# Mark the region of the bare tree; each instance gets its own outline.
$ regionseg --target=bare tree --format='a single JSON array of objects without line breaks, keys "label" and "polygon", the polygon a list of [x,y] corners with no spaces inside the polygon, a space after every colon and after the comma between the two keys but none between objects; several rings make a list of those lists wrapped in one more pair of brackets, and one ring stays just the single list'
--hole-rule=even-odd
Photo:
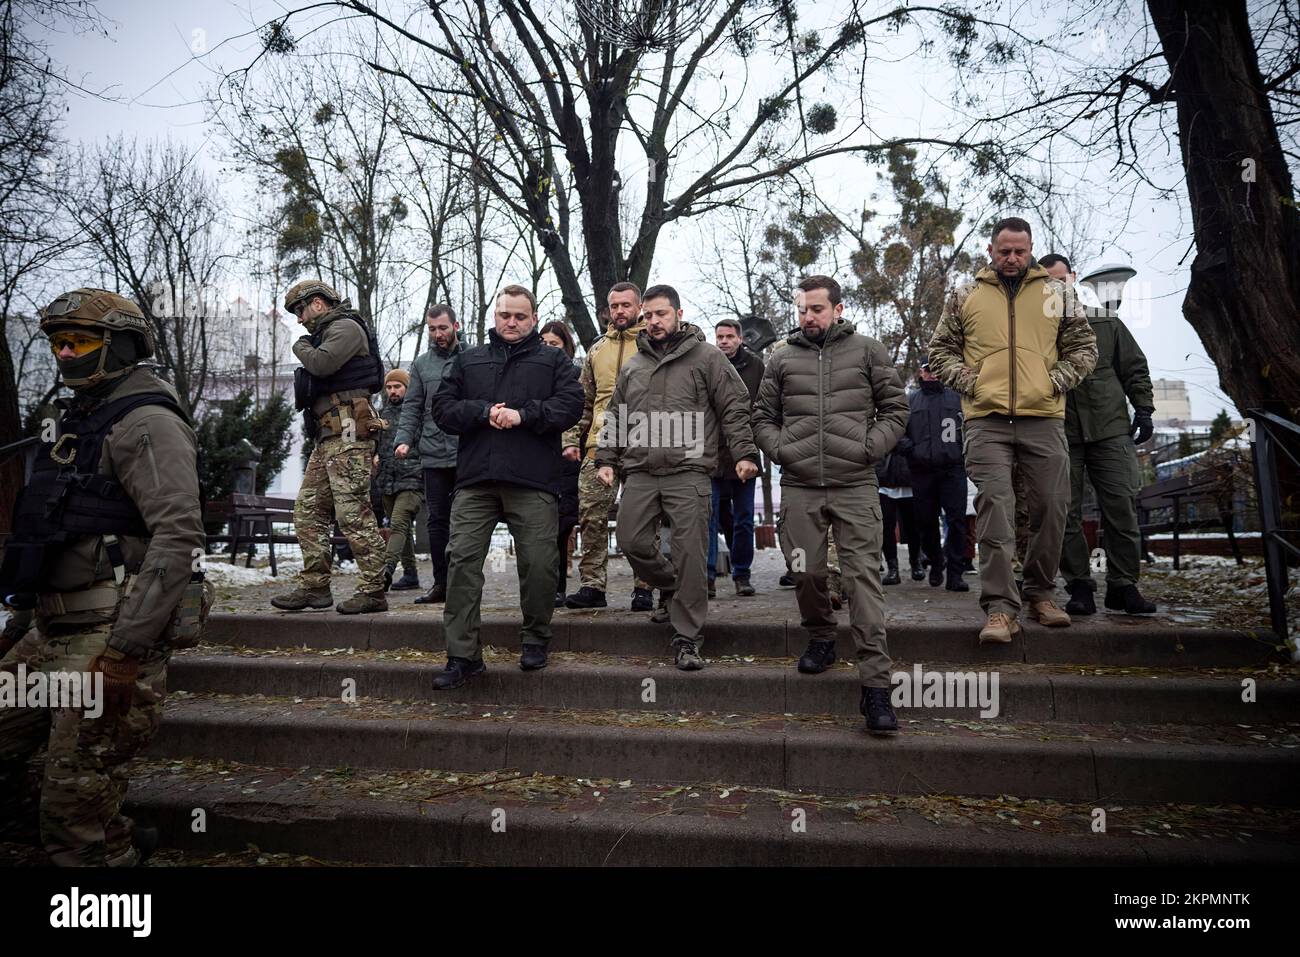
[{"label": "bare tree", "polygon": [[64,211],[85,239],[89,251],[82,273],[88,276],[99,270],[101,283],[135,300],[154,327],[158,362],[173,380],[185,411],[192,412],[202,399],[213,354],[221,339],[215,327],[227,314],[218,292],[228,254],[223,248],[226,234],[221,218],[222,203],[215,184],[196,169],[192,157],[174,143],[138,143],[118,137],[82,154],[71,167],[60,199]]},{"label": "bare tree", "polygon": [[[784,177],[827,156],[881,148],[863,120],[847,120],[830,103],[809,102],[812,83],[835,79],[837,71],[850,75],[849,100],[868,101],[860,87],[868,41],[928,21],[959,58],[970,59],[984,24],[974,16],[951,6],[900,7],[866,18],[852,1],[822,29],[805,28],[794,3],[755,4],[746,0],[723,2],[690,41],[657,53],[617,47],[567,5],[540,5],[513,1],[427,3],[428,33],[410,19],[400,22],[360,0],[338,0],[339,17],[363,16],[455,73],[451,83],[436,69],[417,70],[378,56],[370,63],[376,70],[403,79],[424,95],[428,113],[455,129],[454,103],[467,98],[483,104],[505,149],[484,164],[483,184],[532,228],[545,251],[569,321],[585,345],[596,337],[585,286],[599,303],[616,280],[647,281],[661,231],[668,224],[728,205],[759,184]],[[626,133],[645,161],[638,163],[640,206],[635,234],[624,236],[618,212],[633,191],[618,168],[619,143]],[[294,20],[320,14],[321,3],[290,11],[266,26],[263,35],[269,53],[292,51]],[[996,152],[996,144],[916,137],[944,148],[977,147]],[[423,135],[415,116],[402,124],[411,135]],[[761,82],[765,92],[756,98],[750,86]],[[674,16],[675,4],[664,4],[664,16]],[[589,286],[579,265],[585,255]]]}]

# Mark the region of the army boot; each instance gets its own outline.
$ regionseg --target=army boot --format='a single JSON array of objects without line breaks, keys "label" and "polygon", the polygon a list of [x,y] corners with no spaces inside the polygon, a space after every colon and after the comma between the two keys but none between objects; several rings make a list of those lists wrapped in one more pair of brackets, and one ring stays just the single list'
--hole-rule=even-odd
[{"label": "army boot", "polygon": [[892,735],[898,732],[897,718],[890,700],[890,688],[875,688],[863,687],[860,702],[860,711],[865,718],[868,732],[879,735]]},{"label": "army boot", "polygon": [[1068,587],[1071,597],[1065,606],[1066,613],[1070,615],[1091,615],[1097,612],[1092,586],[1090,582],[1077,580],[1069,583]]},{"label": "army boot", "polygon": [[335,607],[338,613],[347,615],[365,613],[383,612],[388,610],[388,603],[382,593],[372,594],[357,591],[351,598],[340,603]]},{"label": "army boot", "polygon": [[411,590],[420,588],[418,572],[415,568],[403,566],[403,574],[400,579],[393,582],[390,590]]},{"label": "army boot", "polygon": [[296,611],[308,608],[319,609],[329,608],[334,604],[331,591],[328,587],[321,589],[307,589],[299,587],[287,593],[275,596],[270,600],[273,607],[284,610]]},{"label": "army boot", "polygon": [[660,589],[659,601],[651,616],[650,621],[656,623],[669,623],[670,619],[669,609],[674,592],[671,590]]},{"label": "army boot", "polygon": [[1112,610],[1122,611],[1128,614],[1154,614],[1157,610],[1157,606],[1142,595],[1135,584],[1120,586],[1108,586],[1104,600],[1105,608]]}]

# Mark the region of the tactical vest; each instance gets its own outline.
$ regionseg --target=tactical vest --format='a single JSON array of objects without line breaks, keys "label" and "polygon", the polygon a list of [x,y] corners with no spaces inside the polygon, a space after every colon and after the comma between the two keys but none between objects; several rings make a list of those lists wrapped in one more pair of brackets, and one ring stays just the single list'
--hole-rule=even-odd
[{"label": "tactical vest", "polygon": [[298,407],[310,409],[311,402],[321,396],[352,390],[363,390],[368,394],[379,392],[383,387],[384,371],[375,334],[371,328],[358,314],[345,312],[327,322],[321,323],[308,338],[313,348],[320,348],[326,328],[333,322],[345,318],[357,322],[366,333],[368,350],[367,356],[353,356],[334,372],[327,375],[314,375],[302,369],[308,384],[306,403]]},{"label": "tactical vest", "polygon": [[[62,433],[55,442],[42,444],[36,457],[31,478],[16,500],[13,512],[13,534],[5,546],[3,564],[0,568],[0,597],[15,608],[33,607],[28,603],[49,579],[64,543],[82,536],[100,536],[116,541],[116,536],[149,537],[149,530],[137,507],[117,480],[97,473],[104,441],[112,427],[129,412],[144,405],[162,405],[185,421],[189,421],[177,403],[165,393],[139,393],[110,402],[81,415],[69,414],[61,421]],[[115,566],[123,563],[109,552]]]}]

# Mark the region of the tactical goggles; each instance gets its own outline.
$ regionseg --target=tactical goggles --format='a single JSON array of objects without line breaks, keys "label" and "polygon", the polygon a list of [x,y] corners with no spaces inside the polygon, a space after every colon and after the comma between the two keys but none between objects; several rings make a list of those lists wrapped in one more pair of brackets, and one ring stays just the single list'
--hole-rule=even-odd
[{"label": "tactical goggles", "polygon": [[91,335],[79,332],[64,331],[53,333],[49,336],[49,343],[51,350],[56,356],[66,348],[71,349],[75,356],[79,357],[87,355],[103,347],[104,343],[103,337]]}]

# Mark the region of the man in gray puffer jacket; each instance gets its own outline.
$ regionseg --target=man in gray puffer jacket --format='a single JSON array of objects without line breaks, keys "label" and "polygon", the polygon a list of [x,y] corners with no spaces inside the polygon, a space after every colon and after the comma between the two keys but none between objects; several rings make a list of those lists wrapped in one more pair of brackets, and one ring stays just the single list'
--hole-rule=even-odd
[{"label": "man in gray puffer jacket", "polygon": [[786,347],[774,352],[765,371],[752,417],[757,445],[781,468],[780,541],[796,581],[796,598],[811,641],[798,666],[803,673],[822,673],[835,659],[834,642],[836,625],[827,584],[828,528],[833,530],[839,553],[844,593],[850,604],[850,617],[863,693],[860,707],[873,734],[897,732],[897,721],[889,701],[891,660],[887,652],[883,592],[879,568],[883,526],[874,465],[893,449],[906,426],[910,407],[896,371],[880,342],[860,334],[844,319],[841,287],[832,277],[812,275],[799,283],[796,302],[801,330],[788,338]]}]

